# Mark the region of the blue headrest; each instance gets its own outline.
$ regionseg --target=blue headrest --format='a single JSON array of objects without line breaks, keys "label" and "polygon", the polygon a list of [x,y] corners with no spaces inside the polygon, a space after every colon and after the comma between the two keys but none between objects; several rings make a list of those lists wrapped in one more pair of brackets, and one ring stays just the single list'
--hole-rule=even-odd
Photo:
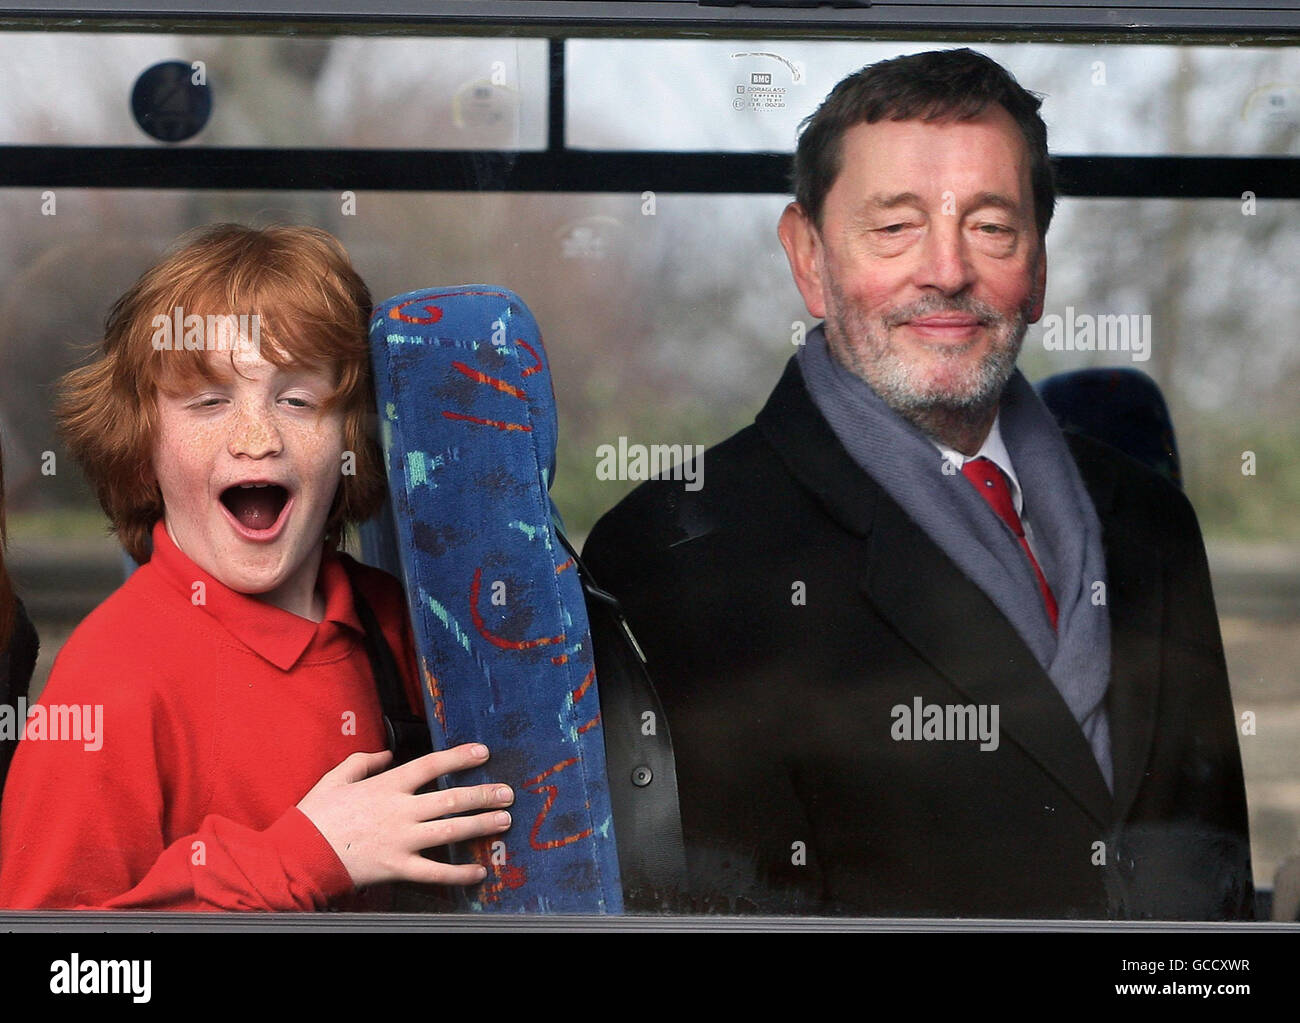
[{"label": "blue headrest", "polygon": [[1182,485],[1179,459],[1171,418],[1158,386],[1145,374],[1130,368],[1092,368],[1056,374],[1037,383],[1039,394],[1063,430],[1076,432],[1108,444],[1160,473],[1178,486]]},{"label": "blue headrest", "polygon": [[515,788],[514,823],[499,848],[484,840],[462,851],[488,866],[488,880],[468,892],[475,910],[621,913],[622,900],[592,651],[581,583],[571,560],[556,539],[548,488],[554,476],[557,422],[550,372],[536,322],[523,302],[509,291],[488,285],[405,293],[378,306],[371,322],[372,356],[396,542],[391,550],[406,587],[434,748],[481,740],[493,751],[487,767],[458,775],[455,785],[503,781]]}]

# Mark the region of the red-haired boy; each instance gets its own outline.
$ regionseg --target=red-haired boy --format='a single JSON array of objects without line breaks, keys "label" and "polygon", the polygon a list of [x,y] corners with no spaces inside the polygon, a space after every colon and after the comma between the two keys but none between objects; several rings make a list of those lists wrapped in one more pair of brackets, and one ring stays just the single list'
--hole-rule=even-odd
[{"label": "red-haired boy", "polygon": [[483,878],[482,866],[438,864],[419,855],[424,848],[506,830],[511,791],[496,784],[415,794],[436,777],[484,762],[487,749],[467,744],[389,770],[379,701],[353,596],[358,591],[371,606],[402,669],[413,705],[419,700],[410,628],[397,581],[336,552],[344,527],[372,515],[382,498],[381,456],[365,425],[373,410],[367,342],[370,295],[338,242],[323,231],[293,226],[255,230],[224,224],[194,236],[145,273],[110,311],[100,358],[66,378],[59,413],[65,435],[125,547],[143,566],[81,624],[64,646],[11,768],[0,819],[0,907],[278,910],[382,907],[382,888],[359,900],[355,891],[393,880],[469,885]]}]

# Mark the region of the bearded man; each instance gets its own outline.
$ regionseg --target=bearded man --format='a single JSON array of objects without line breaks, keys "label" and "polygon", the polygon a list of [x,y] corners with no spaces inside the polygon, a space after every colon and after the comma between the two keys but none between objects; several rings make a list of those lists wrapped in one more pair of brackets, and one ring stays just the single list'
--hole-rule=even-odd
[{"label": "bearded man", "polygon": [[1253,906],[1246,805],[1233,708],[1203,545],[1192,507],[1173,485],[1105,445],[1062,434],[1015,364],[1026,328],[1042,314],[1047,264],[1045,239],[1055,200],[1040,101],[993,61],[967,49],[911,55],[868,66],[841,82],[805,124],[795,156],[795,196],[777,230],[808,312],[820,319],[752,425],[705,453],[708,485],[694,492],[667,478],[645,483],[599,521],[584,551],[596,579],[621,599],[660,693],[675,749],[690,882],[664,903],[678,909],[909,916],[1206,919],[1251,917]]}]

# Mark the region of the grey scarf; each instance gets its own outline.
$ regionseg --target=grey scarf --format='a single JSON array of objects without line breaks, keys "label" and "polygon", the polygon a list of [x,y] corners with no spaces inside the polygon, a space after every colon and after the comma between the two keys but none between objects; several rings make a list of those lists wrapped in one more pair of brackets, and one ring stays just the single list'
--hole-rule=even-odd
[{"label": "grey scarf", "polygon": [[1113,769],[1104,699],[1110,676],[1110,620],[1104,603],[1093,604],[1094,592],[1105,593],[1106,573],[1100,526],[1095,509],[1055,421],[1018,369],[1002,392],[999,427],[1020,481],[1026,515],[1033,523],[1035,552],[1059,606],[1058,630],[1052,630],[1032,568],[1016,538],[961,472],[943,471],[943,457],[924,433],[900,417],[862,380],[833,359],[820,326],[809,333],[797,357],[809,394],[852,459],[888,493],[926,534],[999,608],[1049,675],[1088,740],[1107,785],[1113,790]]}]

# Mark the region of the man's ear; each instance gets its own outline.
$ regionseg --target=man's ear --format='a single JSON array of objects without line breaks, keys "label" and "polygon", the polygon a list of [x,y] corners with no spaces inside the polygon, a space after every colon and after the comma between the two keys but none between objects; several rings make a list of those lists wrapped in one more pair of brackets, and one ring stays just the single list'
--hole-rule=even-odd
[{"label": "man's ear", "polygon": [[1047,269],[1047,255],[1045,243],[1040,243],[1040,249],[1037,262],[1029,315],[1027,321],[1030,324],[1036,323],[1042,316],[1044,307]]},{"label": "man's ear", "polygon": [[822,283],[822,244],[819,232],[798,202],[791,202],[785,209],[779,221],[777,233],[786,254],[795,283],[810,314],[817,318],[825,318],[826,312]]}]

